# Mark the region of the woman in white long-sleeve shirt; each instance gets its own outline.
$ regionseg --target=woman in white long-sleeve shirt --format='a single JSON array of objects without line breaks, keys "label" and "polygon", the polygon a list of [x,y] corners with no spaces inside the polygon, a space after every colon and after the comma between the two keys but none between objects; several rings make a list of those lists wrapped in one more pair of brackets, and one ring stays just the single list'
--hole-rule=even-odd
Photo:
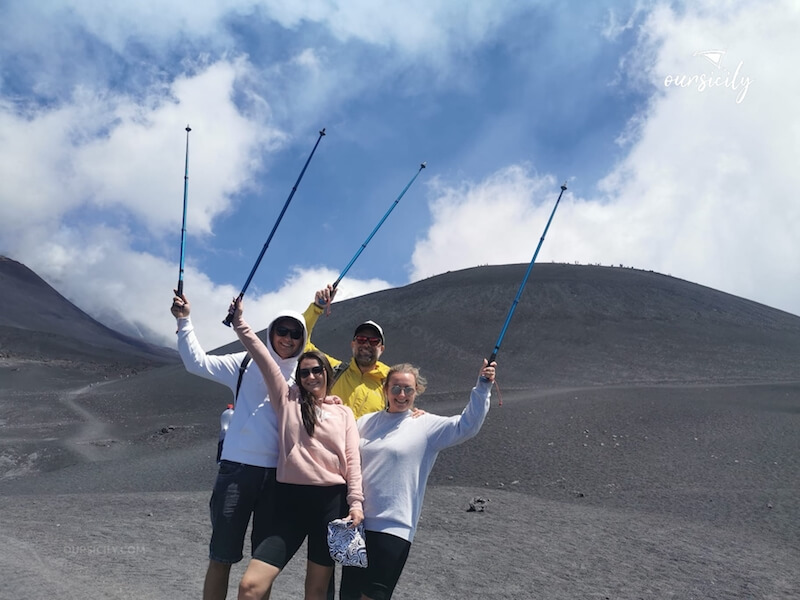
[{"label": "woman in white long-sleeve shirt", "polygon": [[[265,382],[258,368],[250,363],[242,374],[234,415],[223,445],[219,470],[210,502],[212,533],[209,549],[209,561],[204,584],[203,597],[207,599],[224,599],[227,593],[231,566],[242,559],[245,536],[252,517],[251,544],[255,550],[267,535],[274,515],[274,493],[278,455],[278,433],[276,416],[271,407]],[[191,308],[188,298],[175,290],[171,311],[177,322],[178,351],[188,372],[229,387],[236,398],[237,382],[246,352],[221,355],[207,354],[198,341],[190,316]],[[271,355],[278,364],[283,378],[293,383],[298,358],[309,338],[303,316],[293,311],[282,311],[269,326],[266,344]]]},{"label": "woman in white long-sleeve shirt", "polygon": [[385,600],[390,599],[404,567],[417,526],[429,474],[440,451],[463,442],[477,434],[488,412],[496,364],[488,365],[485,360],[478,381],[472,390],[469,402],[460,416],[444,417],[426,413],[416,417],[412,415],[415,398],[424,391],[426,383],[417,368],[407,363],[392,367],[384,384],[384,392],[387,402],[386,410],[365,415],[358,420],[362,469],[362,482],[365,499],[363,503],[368,562],[368,568],[344,567],[342,577],[340,600]]}]

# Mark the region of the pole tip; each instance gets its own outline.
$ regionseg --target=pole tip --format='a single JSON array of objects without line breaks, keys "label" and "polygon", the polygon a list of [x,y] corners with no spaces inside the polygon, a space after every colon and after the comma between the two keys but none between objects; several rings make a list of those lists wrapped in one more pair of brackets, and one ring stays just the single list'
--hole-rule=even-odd
[{"label": "pole tip", "polygon": [[188,123],[185,129],[187,132],[187,133],[191,131],[191,129],[189,125]]},{"label": "pole tip", "polygon": [[562,184],[561,188],[563,192],[564,191],[567,189],[567,182],[566,181]]},{"label": "pole tip", "polygon": [[420,165],[420,169],[422,169],[426,168],[426,162],[422,162]]},{"label": "pole tip", "polygon": [[326,134],[326,128],[322,128],[319,132],[320,137],[321,136],[325,136]]}]

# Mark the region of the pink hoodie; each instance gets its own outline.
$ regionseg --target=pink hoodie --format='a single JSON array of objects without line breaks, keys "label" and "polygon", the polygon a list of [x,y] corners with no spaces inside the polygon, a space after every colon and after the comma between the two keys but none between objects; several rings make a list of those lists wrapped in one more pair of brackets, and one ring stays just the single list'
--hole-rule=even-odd
[{"label": "pink hoodie", "polygon": [[277,480],[283,483],[304,485],[327,486],[347,483],[347,501],[351,509],[362,510],[363,494],[359,446],[360,440],[355,420],[351,409],[343,404],[338,396],[327,396],[321,405],[317,406],[317,422],[313,436],[309,436],[302,421],[299,389],[296,383],[289,387],[277,364],[263,343],[240,316],[234,320],[234,328],[239,338],[261,371],[269,391],[270,403],[278,419],[279,451],[277,470]]}]

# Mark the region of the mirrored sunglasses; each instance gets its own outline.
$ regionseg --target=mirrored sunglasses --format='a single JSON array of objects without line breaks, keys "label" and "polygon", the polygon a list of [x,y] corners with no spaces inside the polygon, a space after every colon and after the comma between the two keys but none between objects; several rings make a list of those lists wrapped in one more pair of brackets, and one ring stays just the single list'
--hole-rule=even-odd
[{"label": "mirrored sunglasses", "polygon": [[288,334],[292,339],[297,340],[301,339],[303,334],[302,330],[298,329],[291,329],[286,327],[280,326],[275,327],[275,332],[278,337],[286,337]]},{"label": "mirrored sunglasses", "polygon": [[321,366],[316,366],[309,368],[303,368],[299,369],[299,375],[301,379],[308,378],[312,373],[316,376],[320,375],[324,372],[324,368]]},{"label": "mirrored sunglasses", "polygon": [[373,337],[360,335],[354,336],[354,340],[358,344],[362,345],[367,343],[372,346],[376,346],[380,345],[381,341],[380,337]]},{"label": "mirrored sunglasses", "polygon": [[395,396],[400,395],[402,391],[406,396],[410,396],[414,395],[416,391],[414,387],[408,386],[403,386],[395,385],[390,388],[390,392]]}]

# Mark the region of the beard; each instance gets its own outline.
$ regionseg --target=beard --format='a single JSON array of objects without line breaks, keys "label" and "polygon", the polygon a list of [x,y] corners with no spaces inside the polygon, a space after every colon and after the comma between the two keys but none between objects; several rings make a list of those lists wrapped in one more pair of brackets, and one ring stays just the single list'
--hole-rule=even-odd
[{"label": "beard", "polygon": [[377,347],[368,346],[368,347],[361,346],[356,349],[354,353],[354,359],[359,367],[369,367],[375,364],[379,357],[380,353]]}]

